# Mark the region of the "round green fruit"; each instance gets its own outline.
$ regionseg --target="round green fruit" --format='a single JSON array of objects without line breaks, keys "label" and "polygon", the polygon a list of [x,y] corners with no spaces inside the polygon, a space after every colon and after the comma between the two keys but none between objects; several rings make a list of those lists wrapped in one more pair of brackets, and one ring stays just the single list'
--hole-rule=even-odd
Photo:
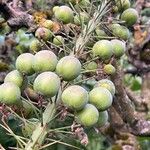
[{"label": "round green fruit", "polygon": [[18,103],[20,100],[21,96],[21,92],[19,87],[13,83],[9,82],[5,83],[4,83],[2,87],[3,87],[4,91],[3,89],[2,100],[2,102],[8,105],[20,104]]},{"label": "round green fruit", "polygon": [[107,40],[101,40],[97,42],[96,42],[93,47],[92,50],[92,51],[95,56],[99,56],[102,60],[110,59],[113,53],[112,50],[113,50],[112,47],[111,42]]},{"label": "round green fruit", "polygon": [[131,26],[135,24],[137,22],[138,18],[138,13],[135,9],[131,8],[129,8],[125,10],[121,15],[121,20],[125,21],[125,24],[130,27]]},{"label": "round green fruit", "polygon": [[59,36],[55,36],[53,40],[53,44],[58,45],[56,46],[60,46],[64,44],[64,38],[62,36],[58,35]]},{"label": "round green fruit", "polygon": [[95,31],[97,36],[97,40],[98,38],[99,40],[103,38],[103,37],[107,37],[107,35],[104,30],[97,28]]},{"label": "round green fruit", "polygon": [[110,92],[112,95],[113,97],[115,93],[115,87],[113,82],[107,79],[101,79],[103,80],[99,80],[95,85],[95,87],[101,87],[105,88],[110,91]]},{"label": "round green fruit", "polygon": [[57,10],[58,12],[59,6],[54,6],[53,8],[53,12],[54,14]]},{"label": "round green fruit", "polygon": [[59,75],[66,81],[70,81],[73,80],[78,77],[81,71],[81,64],[79,60],[73,56],[66,56],[61,59],[59,61],[56,67],[56,71],[58,74]]},{"label": "round green fruit", "polygon": [[119,11],[125,10],[129,8],[131,4],[130,1],[131,0],[115,0],[116,4],[116,6],[117,6]]},{"label": "round green fruit", "polygon": [[101,111],[100,113],[99,111],[99,116],[97,124],[98,127],[104,126],[108,121],[109,118],[108,113],[107,111]]},{"label": "round green fruit", "polygon": [[43,39],[41,40],[47,41],[51,39],[52,38],[52,34],[50,30],[46,28],[42,27],[41,27],[37,29],[35,33],[35,37],[39,38],[37,39]]},{"label": "round green fruit", "polygon": [[98,87],[94,88],[94,89],[90,91],[89,96],[89,102],[94,105],[95,105],[97,109],[102,111],[108,109],[112,104],[113,99],[111,93],[105,88],[101,87]]},{"label": "round green fruit", "polygon": [[55,96],[59,90],[60,86],[60,80],[59,78],[55,73],[51,72],[44,72],[40,74],[39,74],[34,81],[33,86],[34,90],[38,93],[44,96],[51,97]]},{"label": "round green fruit", "polygon": [[76,85],[72,85],[74,86],[70,86],[64,90],[61,97],[62,97],[62,100],[65,105],[69,108],[72,109],[79,110],[83,109],[83,107],[87,104],[88,100],[88,93],[83,87]]},{"label": "round green fruit", "polygon": [[30,53],[24,53],[20,55],[19,55],[16,61],[16,67],[18,71],[27,75],[31,75],[35,72],[34,71],[32,67],[34,55],[33,55]]},{"label": "round green fruit", "polygon": [[87,70],[95,70],[95,72],[98,67],[98,64],[96,62],[92,61],[93,62],[88,63],[86,67]]},{"label": "round green fruit", "polygon": [[99,117],[99,113],[97,109],[94,105],[90,104],[86,104],[86,106],[80,111],[76,113],[77,120],[78,122],[86,127],[90,127],[94,126],[97,122]]},{"label": "round green fruit", "polygon": [[30,116],[33,112],[33,108],[31,104],[30,103],[26,101],[22,101],[23,103],[22,102],[23,106],[23,113],[25,117],[25,118]]},{"label": "round green fruit", "polygon": [[4,101],[3,100],[3,84],[1,84],[0,87],[0,102]]},{"label": "round green fruit", "polygon": [[87,13],[83,12],[81,12],[81,13],[74,16],[74,22],[76,25],[80,25],[88,23],[89,19],[89,17]]},{"label": "round green fruit", "polygon": [[79,5],[83,8],[91,7],[90,6],[91,2],[88,0],[80,0]]},{"label": "round green fruit", "polygon": [[50,30],[53,28],[53,21],[51,20],[46,20],[42,23],[42,27],[46,28]]},{"label": "round green fruit", "polygon": [[11,82],[15,84],[19,87],[22,87],[23,83],[23,79],[24,81],[23,76],[18,70],[14,70],[10,72],[6,75],[6,76],[4,80],[4,82]]},{"label": "round green fruit", "polygon": [[41,42],[40,44],[39,40],[35,39],[31,41],[30,45],[30,49],[32,52],[36,52],[41,50]]},{"label": "round green fruit", "polygon": [[108,64],[104,66],[104,72],[109,75],[111,75],[115,74],[116,70],[114,66],[110,64]]},{"label": "round green fruit", "polygon": [[41,50],[43,51],[38,51],[40,52],[36,53],[33,59],[33,68],[35,72],[39,72],[50,71],[54,71],[56,67],[57,63],[58,62],[57,57],[52,51],[46,50]]},{"label": "round green fruit", "polygon": [[122,42],[121,40],[113,39],[115,40],[111,40],[112,45],[113,49],[113,54],[118,58],[119,58],[125,53],[126,47],[125,42]]},{"label": "round green fruit", "polygon": [[73,20],[73,16],[74,18],[73,12],[71,8],[67,6],[60,6],[59,9],[58,8],[55,12],[54,10],[54,14],[57,20],[58,19],[60,21],[61,21],[66,24],[69,23],[71,23]]}]

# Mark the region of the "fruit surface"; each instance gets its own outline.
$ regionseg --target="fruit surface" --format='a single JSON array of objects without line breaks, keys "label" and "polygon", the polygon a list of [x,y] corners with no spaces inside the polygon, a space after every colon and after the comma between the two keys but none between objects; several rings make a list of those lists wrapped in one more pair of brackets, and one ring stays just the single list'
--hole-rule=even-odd
[{"label": "fruit surface", "polygon": [[127,26],[131,26],[135,24],[137,21],[138,17],[138,13],[135,9],[131,8],[129,8],[125,10],[121,15],[121,20],[125,21],[125,23]]},{"label": "fruit surface", "polygon": [[3,84],[1,84],[0,87],[0,102],[2,102],[3,98]]},{"label": "fruit surface", "polygon": [[39,74],[34,81],[34,82],[33,86],[35,91],[40,94],[45,96],[52,97],[56,95],[60,87],[60,80],[59,78],[55,73],[51,72],[44,72],[40,74]]},{"label": "fruit surface", "polygon": [[41,42],[40,44],[39,40],[35,39],[31,41],[30,45],[30,49],[32,52],[36,52],[41,50]]},{"label": "fruit surface", "polygon": [[101,40],[97,42],[96,42],[93,47],[92,50],[92,51],[95,56],[99,56],[102,60],[110,59],[113,53],[112,52],[112,46],[110,41],[106,40]]},{"label": "fruit surface", "polygon": [[39,72],[50,71],[54,71],[56,67],[57,63],[58,62],[57,57],[52,51],[46,50],[42,50],[35,54],[33,61],[33,68],[35,72]]},{"label": "fruit surface", "polygon": [[102,39],[103,37],[107,37],[107,35],[104,30],[98,28],[95,30],[97,37],[97,39]]},{"label": "fruit surface", "polygon": [[113,82],[107,79],[101,79],[103,80],[99,80],[95,85],[95,87],[102,87],[108,89],[112,95],[112,97],[115,93],[115,87]]},{"label": "fruit surface", "polygon": [[53,44],[57,45],[58,46],[65,44],[64,43],[64,38],[62,36],[58,35],[59,36],[55,36],[53,40]]},{"label": "fruit surface", "polygon": [[115,40],[111,40],[111,41],[113,48],[113,53],[115,56],[119,58],[120,57],[125,53],[126,47],[125,42],[120,41],[122,40],[113,39]]},{"label": "fruit surface", "polygon": [[81,12],[81,13],[74,16],[74,23],[77,25],[81,25],[87,23],[89,21],[89,17],[87,13],[83,12]]},{"label": "fruit surface", "polygon": [[125,10],[129,8],[131,4],[130,5],[130,0],[115,0],[116,4],[116,6],[117,6],[119,11]]},{"label": "fruit surface", "polygon": [[88,63],[86,67],[87,70],[96,70],[98,68],[98,64],[96,62],[92,61],[93,62]]},{"label": "fruit surface", "polygon": [[64,90],[61,97],[62,97],[62,100],[65,105],[69,108],[77,110],[80,110],[87,104],[88,100],[88,93],[83,87],[76,85],[72,85],[74,86],[70,86]]},{"label": "fruit surface", "polygon": [[30,53],[24,53],[20,55],[19,55],[16,61],[16,67],[18,71],[27,75],[31,75],[35,72],[34,71],[32,67],[33,61],[34,56]]},{"label": "fruit surface", "polygon": [[116,70],[114,66],[110,64],[108,64],[104,66],[104,72],[109,75],[111,75],[115,74]]},{"label": "fruit surface", "polygon": [[4,82],[11,82],[15,84],[19,87],[22,87],[23,83],[23,76],[18,70],[14,70],[10,72],[6,75],[6,76],[4,80]]},{"label": "fruit surface", "polygon": [[50,30],[46,28],[42,27],[41,27],[37,29],[35,33],[35,37],[37,37],[39,39],[44,39],[42,40],[47,41],[51,39],[52,38],[52,34]]},{"label": "fruit surface", "polygon": [[112,101],[113,99],[111,93],[105,88],[101,87],[98,87],[94,88],[94,89],[90,91],[89,96],[89,102],[94,105],[95,105],[97,109],[102,111],[107,109],[108,108],[112,105]]},{"label": "fruit surface", "polygon": [[86,105],[81,111],[77,112],[76,117],[77,117],[77,121],[83,125],[87,127],[89,127],[94,126],[97,122],[99,117],[99,113],[97,109],[94,105],[90,104],[86,104]]},{"label": "fruit surface", "polygon": [[58,75],[62,76],[62,78],[66,81],[70,81],[75,79],[80,74],[81,70],[81,64],[79,60],[73,56],[66,56],[61,59],[59,61],[56,67],[56,71],[58,74]]},{"label": "fruit surface", "polygon": [[60,6],[59,9],[57,9],[54,13],[54,14],[57,20],[58,18],[59,21],[63,21],[61,22],[68,24],[66,23],[71,23],[73,20],[73,15],[74,17],[73,12],[70,7],[66,6]]},{"label": "fruit surface", "polygon": [[46,20],[42,23],[42,27],[44,27],[50,30],[53,28],[53,21],[51,20]]},{"label": "fruit surface", "polygon": [[13,83],[9,82],[3,84],[3,88],[5,92],[3,92],[2,97],[2,102],[8,105],[18,104],[19,101],[21,97],[21,92],[19,87]]},{"label": "fruit surface", "polygon": [[107,111],[101,111],[100,113],[99,111],[99,116],[97,124],[98,127],[104,126],[108,121],[109,118],[108,113]]},{"label": "fruit surface", "polygon": [[22,101],[23,103],[22,102],[23,106],[23,114],[25,117],[25,118],[30,116],[33,112],[33,108],[31,104],[30,103],[26,101]]}]

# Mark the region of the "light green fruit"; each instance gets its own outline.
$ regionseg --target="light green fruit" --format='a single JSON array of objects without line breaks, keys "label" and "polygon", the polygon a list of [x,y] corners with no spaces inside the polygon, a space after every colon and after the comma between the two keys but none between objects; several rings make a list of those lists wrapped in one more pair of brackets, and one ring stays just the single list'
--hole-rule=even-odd
[{"label": "light green fruit", "polygon": [[62,100],[65,105],[69,108],[72,109],[79,110],[83,109],[83,107],[87,104],[88,100],[88,93],[83,87],[76,85],[72,85],[74,86],[70,86],[64,90],[61,97],[62,97]]},{"label": "light green fruit", "polygon": [[20,55],[19,55],[16,61],[16,67],[18,71],[27,75],[31,75],[35,72],[34,71],[32,67],[34,55],[33,55],[30,53],[24,53]]},{"label": "light green fruit", "polygon": [[96,70],[98,68],[98,64],[96,62],[92,61],[93,62],[88,63],[86,67],[87,70]]},{"label": "light green fruit", "polygon": [[108,113],[107,111],[101,111],[100,113],[99,111],[99,116],[98,121],[96,126],[99,127],[103,126],[107,123],[109,118]]},{"label": "light green fruit", "polygon": [[111,93],[105,88],[101,87],[98,87],[94,88],[94,89],[90,91],[89,96],[89,102],[94,105],[95,105],[97,109],[102,111],[108,109],[112,104],[113,99]]},{"label": "light green fruit", "polygon": [[42,26],[50,30],[53,28],[53,21],[51,20],[45,20],[42,24]]},{"label": "light green fruit", "polygon": [[41,27],[37,29],[35,33],[35,37],[39,38],[37,39],[43,39],[41,40],[47,41],[51,39],[52,38],[52,34],[50,30],[46,28],[42,27]]},{"label": "light green fruit", "polygon": [[114,66],[110,64],[108,64],[104,66],[104,72],[109,75],[111,75],[115,74],[116,70]]},{"label": "light green fruit", "polygon": [[110,92],[112,95],[113,97],[115,93],[115,87],[113,82],[107,79],[101,79],[103,80],[99,80],[95,85],[95,87],[101,87],[105,88],[110,91]]},{"label": "light green fruit", "polygon": [[60,46],[64,44],[64,38],[62,36],[58,35],[59,36],[55,36],[53,40],[53,44],[58,45],[56,46]]},{"label": "light green fruit", "polygon": [[24,81],[23,76],[18,70],[14,70],[10,72],[6,75],[6,76],[4,80],[4,82],[11,82],[15,84],[19,87],[22,87],[23,83],[23,79]]},{"label": "light green fruit", "polygon": [[54,13],[54,14],[57,20],[58,19],[60,21],[61,21],[66,24],[69,23],[71,23],[73,20],[73,16],[74,18],[73,12],[71,8],[67,6],[60,6],[59,9],[57,9]]},{"label": "light green fruit", "polygon": [[54,14],[56,10],[57,12],[59,8],[59,6],[54,6],[53,8],[53,12]]},{"label": "light green fruit", "polygon": [[137,22],[138,18],[138,13],[135,9],[131,8],[129,8],[125,10],[121,15],[121,20],[125,21],[125,24],[130,27],[131,26],[135,24]]},{"label": "light green fruit", "polygon": [[98,38],[99,40],[103,38],[103,37],[107,37],[107,35],[104,30],[102,30],[98,28],[95,30],[97,36],[97,40]]},{"label": "light green fruit", "polygon": [[51,97],[55,96],[57,93],[60,87],[60,80],[58,76],[56,74],[52,72],[44,72],[40,74],[39,74],[34,81],[33,87],[36,92],[44,96]]},{"label": "light green fruit", "polygon": [[99,113],[97,109],[94,105],[90,104],[86,104],[86,106],[80,111],[76,113],[77,120],[78,122],[86,127],[90,127],[94,126],[97,122],[99,117]]},{"label": "light green fruit", "polygon": [[33,108],[31,104],[30,103],[26,101],[22,101],[23,107],[23,113],[25,117],[25,118],[30,116],[33,112]]},{"label": "light green fruit", "polygon": [[92,50],[92,51],[95,56],[99,56],[102,60],[110,59],[113,53],[112,50],[113,50],[112,47],[111,42],[107,40],[101,40],[97,42],[96,42],[93,47]]},{"label": "light green fruit", "polygon": [[113,54],[118,58],[122,56],[125,52],[126,48],[125,42],[124,42],[120,40],[114,39],[115,40],[111,40],[111,41],[113,48]]},{"label": "light green fruit", "polygon": [[83,8],[85,8],[90,7],[90,3],[91,4],[89,0],[81,0],[79,3],[79,5]]},{"label": "light green fruit", "polygon": [[5,83],[4,83],[2,87],[3,87],[4,91],[3,89],[2,100],[2,102],[5,104],[10,105],[19,104],[19,103],[21,96],[21,92],[19,87],[13,83],[9,82]]},{"label": "light green fruit", "polygon": [[35,72],[39,72],[50,71],[54,71],[56,67],[57,63],[58,62],[57,57],[52,51],[46,50],[41,50],[43,51],[38,51],[40,52],[36,53],[33,59],[33,68]]},{"label": "light green fruit", "polygon": [[74,16],[74,22],[76,25],[80,25],[88,23],[89,19],[89,17],[87,13],[83,12],[81,12],[81,13]]},{"label": "light green fruit", "polygon": [[116,6],[117,6],[119,11],[122,11],[128,9],[130,6],[131,5],[130,0],[115,0],[116,4]]},{"label": "light green fruit", "polygon": [[61,59],[59,61],[56,67],[56,71],[58,74],[59,75],[66,81],[70,81],[73,80],[78,77],[81,71],[81,64],[79,60],[73,56],[66,56]]},{"label": "light green fruit", "polygon": [[35,39],[31,41],[30,46],[30,50],[33,52],[37,52],[41,50],[41,42],[40,44],[39,40]]},{"label": "light green fruit", "polygon": [[3,84],[1,84],[0,87],[0,102],[4,101],[3,100]]}]

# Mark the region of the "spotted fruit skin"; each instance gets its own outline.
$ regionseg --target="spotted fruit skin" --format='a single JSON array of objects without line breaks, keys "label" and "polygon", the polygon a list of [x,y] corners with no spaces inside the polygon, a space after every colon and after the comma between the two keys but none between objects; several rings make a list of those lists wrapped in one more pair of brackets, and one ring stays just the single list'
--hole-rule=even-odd
[{"label": "spotted fruit skin", "polygon": [[99,114],[99,116],[97,124],[98,127],[104,126],[108,121],[109,118],[108,113],[107,111],[100,111]]},{"label": "spotted fruit skin", "polygon": [[59,90],[60,86],[60,80],[58,76],[54,73],[49,71],[45,72],[44,72],[38,75],[34,81],[33,86],[34,90],[38,93],[44,96],[48,97],[52,97],[56,95]]},{"label": "spotted fruit skin", "polygon": [[51,20],[45,20],[42,24],[42,26],[50,30],[53,28],[53,21]]},{"label": "spotted fruit skin", "polygon": [[56,65],[56,70],[57,74],[61,76],[65,81],[69,81],[73,80],[78,77],[81,71],[81,64],[79,60],[73,56],[66,56],[62,58],[58,61],[57,67]]},{"label": "spotted fruit skin", "polygon": [[58,45],[56,46],[60,46],[64,44],[64,38],[62,36],[58,35],[59,36],[55,36],[53,40],[53,44]]},{"label": "spotted fruit skin", "polygon": [[94,105],[95,105],[97,109],[102,111],[108,109],[112,104],[113,99],[111,93],[105,88],[99,87],[98,87],[94,88],[94,89],[90,91],[89,96],[89,102]]},{"label": "spotted fruit skin", "polygon": [[41,44],[38,39],[34,39],[33,41],[32,39],[30,46],[30,50],[33,52],[37,52],[41,50]]},{"label": "spotted fruit skin", "polygon": [[83,109],[86,104],[87,104],[88,100],[88,93],[83,87],[76,85],[72,85],[74,86],[70,86],[64,90],[61,97],[62,97],[62,102],[69,108],[75,110],[79,110]]},{"label": "spotted fruit skin", "polygon": [[116,70],[114,66],[110,64],[108,64],[104,66],[104,72],[109,75],[111,75],[115,74]]},{"label": "spotted fruit skin", "polygon": [[54,71],[56,69],[57,61],[58,63],[57,56],[51,51],[47,50],[43,50],[41,51],[40,51],[34,55],[33,62],[33,68],[35,72],[39,72],[50,71]]},{"label": "spotted fruit skin", "polygon": [[86,127],[90,127],[94,126],[97,122],[99,117],[99,113],[97,109],[94,105],[90,104],[86,104],[86,106],[80,111],[76,113],[77,120],[78,122]]},{"label": "spotted fruit skin", "polygon": [[119,11],[125,10],[129,8],[131,4],[130,1],[131,0],[115,0],[116,4],[117,7]]},{"label": "spotted fruit skin", "polygon": [[32,69],[32,64],[34,56],[35,55],[33,55],[30,53],[22,53],[24,54],[19,55],[16,61],[16,67],[18,71],[27,75],[32,75],[34,72],[33,67]]}]

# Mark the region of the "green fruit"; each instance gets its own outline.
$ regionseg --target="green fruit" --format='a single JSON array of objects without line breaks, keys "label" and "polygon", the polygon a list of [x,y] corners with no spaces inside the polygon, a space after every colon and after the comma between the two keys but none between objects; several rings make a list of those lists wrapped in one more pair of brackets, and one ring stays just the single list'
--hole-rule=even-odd
[{"label": "green fruit", "polygon": [[94,88],[94,89],[90,91],[89,96],[89,102],[94,105],[95,105],[97,109],[102,111],[108,109],[112,104],[113,99],[111,93],[105,88],[101,87],[98,87]]},{"label": "green fruit", "polygon": [[42,24],[42,27],[46,28],[50,30],[53,28],[53,21],[49,20],[45,20]]},{"label": "green fruit", "polygon": [[16,67],[18,71],[27,75],[31,75],[35,72],[34,71],[32,67],[34,55],[33,55],[30,53],[24,53],[20,55],[19,55],[16,61]]},{"label": "green fruit", "polygon": [[113,49],[112,48],[111,42],[107,40],[101,40],[97,42],[96,42],[93,47],[92,49],[93,53],[95,56],[99,56],[102,60],[110,59],[113,53],[112,52]]},{"label": "green fruit", "polygon": [[101,87],[105,88],[110,91],[110,92],[112,95],[113,97],[115,93],[115,87],[113,82],[107,79],[101,79],[103,80],[99,80],[95,85],[95,87]]},{"label": "green fruit", "polygon": [[108,113],[107,111],[101,111],[100,113],[99,111],[99,116],[97,124],[98,127],[104,126],[108,121],[109,118]]},{"label": "green fruit", "polygon": [[56,67],[57,63],[58,62],[57,57],[52,51],[46,50],[41,50],[43,51],[38,51],[40,52],[36,53],[33,59],[33,68],[35,72],[39,72],[50,71],[54,71]]},{"label": "green fruit", "polygon": [[47,41],[51,39],[52,38],[52,34],[50,30],[46,28],[42,27],[41,27],[37,29],[35,33],[35,37],[39,38],[37,39],[43,39],[41,40]]},{"label": "green fruit", "polygon": [[26,101],[22,101],[23,103],[23,113],[25,117],[25,118],[30,116],[33,112],[33,108],[31,104],[30,103]]},{"label": "green fruit", "polygon": [[125,53],[126,47],[125,42],[122,42],[121,40],[113,39],[115,40],[111,40],[112,45],[113,49],[113,53],[116,57],[120,57]]},{"label": "green fruit", "polygon": [[76,25],[80,25],[88,23],[89,19],[89,17],[87,13],[83,12],[81,12],[81,13],[74,16],[74,22]]},{"label": "green fruit", "polygon": [[62,100],[65,105],[69,108],[77,110],[79,110],[83,109],[83,107],[87,104],[88,100],[88,93],[83,87],[76,85],[72,85],[74,86],[70,86],[64,90],[61,97],[62,97]]},{"label": "green fruit", "polygon": [[40,44],[39,40],[35,39],[31,41],[30,45],[30,49],[32,52],[36,52],[41,50],[41,42]]},{"label": "green fruit", "polygon": [[3,100],[3,84],[1,84],[0,87],[0,102],[4,101]]},{"label": "green fruit", "polygon": [[34,81],[33,86],[34,90],[38,93],[44,96],[51,97],[55,96],[57,93],[60,87],[60,80],[59,78],[55,73],[51,72],[44,72],[40,74],[39,74]]},{"label": "green fruit", "polygon": [[99,113],[97,109],[94,105],[90,104],[86,104],[86,105],[81,111],[77,112],[76,117],[77,117],[77,121],[83,125],[87,127],[91,127],[95,125],[97,122],[99,117]]},{"label": "green fruit", "polygon": [[73,80],[78,77],[81,71],[81,64],[79,60],[73,56],[66,56],[61,59],[59,61],[56,67],[56,71],[58,74],[58,75],[62,76],[62,77],[65,81],[69,81]]},{"label": "green fruit", "polygon": [[58,19],[60,21],[61,21],[66,24],[69,23],[71,23],[73,20],[73,15],[74,17],[72,9],[70,7],[66,6],[60,6],[59,9],[57,9],[54,13],[54,14],[57,20]]},{"label": "green fruit", "polygon": [[138,13],[135,9],[131,8],[128,8],[128,9],[124,11],[121,15],[121,20],[125,21],[125,24],[130,27],[131,26],[135,24],[137,22],[138,18]]},{"label": "green fruit", "polygon": [[111,75],[115,74],[116,70],[114,66],[110,64],[108,64],[104,66],[104,72],[109,75]]},{"label": "green fruit", "polygon": [[64,38],[63,37],[58,35],[59,36],[55,36],[53,40],[53,44],[58,45],[56,46],[60,46],[64,44]]},{"label": "green fruit", "polygon": [[57,12],[59,8],[59,6],[54,6],[53,8],[53,12],[54,14],[56,10]]},{"label": "green fruit", "polygon": [[119,11],[122,11],[128,9],[130,6],[131,5],[130,0],[115,0],[117,6]]},{"label": "green fruit", "polygon": [[4,82],[11,82],[15,84],[19,87],[22,87],[23,83],[23,79],[24,81],[23,76],[18,70],[14,70],[10,72],[6,75],[6,76],[4,80]]},{"label": "green fruit", "polygon": [[86,67],[87,70],[96,70],[98,68],[98,64],[96,62],[92,61],[93,62],[88,63]]},{"label": "green fruit", "polygon": [[102,30],[98,28],[95,30],[97,36],[97,40],[98,38],[99,40],[103,38],[103,37],[107,37],[107,34]]},{"label": "green fruit", "polygon": [[90,2],[89,0],[81,0],[79,3],[80,6],[84,8],[85,8],[89,7],[91,3]]},{"label": "green fruit", "polygon": [[19,87],[13,83],[9,82],[5,83],[4,83],[2,87],[3,87],[4,91],[3,89],[2,100],[2,102],[8,105],[19,104],[18,102],[20,101],[21,96],[21,92]]}]

